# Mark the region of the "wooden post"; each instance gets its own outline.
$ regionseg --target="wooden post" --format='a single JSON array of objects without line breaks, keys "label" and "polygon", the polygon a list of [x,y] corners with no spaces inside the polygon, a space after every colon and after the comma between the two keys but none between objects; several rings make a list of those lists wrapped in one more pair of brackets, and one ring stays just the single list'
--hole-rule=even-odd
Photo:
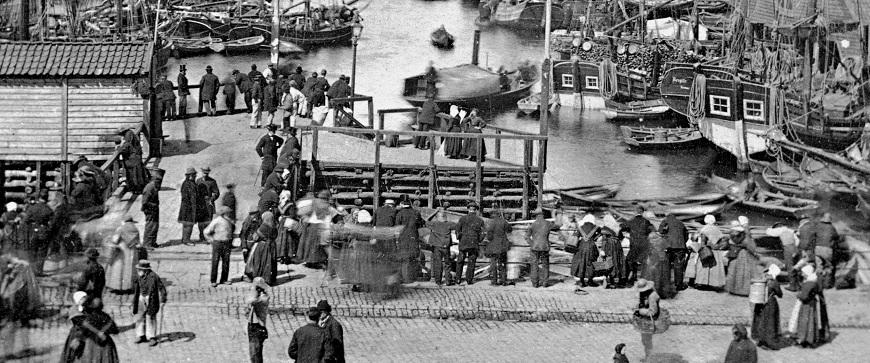
[{"label": "wooden post", "polygon": [[529,197],[529,166],[531,143],[527,140],[523,140],[523,170],[522,183],[523,187],[522,194],[522,219],[529,219],[529,205],[528,201]]},{"label": "wooden post", "polygon": [[123,0],[115,0],[116,14],[116,29],[119,39],[123,33],[123,5],[122,7]]},{"label": "wooden post", "polygon": [[30,0],[20,0],[19,19],[18,40],[23,41],[30,41],[30,35],[29,31],[30,21],[29,14],[30,16]]},{"label": "wooden post", "polygon": [[479,63],[480,38],[481,31],[478,29],[474,31],[473,50],[472,59],[471,63],[474,65],[478,65]]},{"label": "wooden post", "polygon": [[381,172],[381,165],[380,161],[381,145],[380,138],[381,140],[381,134],[380,130],[376,130],[374,139],[375,145],[375,157],[373,171],[373,207],[376,208],[380,205],[380,194]]},{"label": "wooden post", "polygon": [[316,160],[317,160],[318,143],[319,134],[317,128],[312,128],[312,134],[311,157],[309,168],[310,172],[309,183],[309,192],[314,192],[317,171],[316,168],[318,164]]},{"label": "wooden post", "polygon": [[435,162],[434,163],[435,157],[435,136],[429,136],[429,141],[430,145],[429,150],[429,175],[428,192],[428,196],[427,200],[429,208],[436,208],[435,204],[436,182],[437,172]]},{"label": "wooden post", "polygon": [[549,57],[543,60],[541,70],[541,80],[540,109],[539,131],[540,135],[546,135],[548,132],[548,111],[549,103],[548,105],[551,83],[550,61]]},{"label": "wooden post", "polygon": [[5,179],[6,181],[5,172],[5,161],[0,160],[0,205],[1,205],[5,206],[6,202],[6,196]]},{"label": "wooden post", "polygon": [[540,140],[539,143],[540,147],[538,163],[538,181],[536,191],[537,189],[537,204],[540,208],[543,204],[543,199],[544,175],[546,160],[546,140]]},{"label": "wooden post", "polygon": [[476,201],[482,214],[483,211],[482,199],[483,187],[483,177],[482,162],[481,160],[483,157],[482,149],[483,145],[483,139],[480,134],[473,140],[476,142],[477,149],[476,152],[476,163],[475,167],[476,177]]},{"label": "wooden post", "polygon": [[62,82],[61,105],[62,105],[61,112],[61,130],[62,134],[61,147],[61,160],[66,163],[69,159],[68,154],[68,142],[69,136],[68,117],[69,107],[68,96],[69,92],[68,85],[68,78],[62,78]]},{"label": "wooden post", "polygon": [[43,186],[42,177],[43,172],[42,169],[42,161],[37,161],[36,164],[36,186],[35,191],[37,198],[40,194],[40,192]]},{"label": "wooden post", "polygon": [[374,113],[373,100],[370,98],[368,101],[368,124],[369,128],[373,128],[374,122]]},{"label": "wooden post", "polygon": [[[493,140],[495,140],[494,151],[494,155],[495,159],[501,159],[501,139],[497,137]],[[495,132],[496,135],[501,135],[501,130],[496,129]]]},{"label": "wooden post", "polygon": [[[385,114],[383,113],[379,113],[379,117],[378,130],[383,130],[384,126],[385,118]],[[377,133],[376,135],[378,135]],[[377,138],[376,139],[377,141]]]}]

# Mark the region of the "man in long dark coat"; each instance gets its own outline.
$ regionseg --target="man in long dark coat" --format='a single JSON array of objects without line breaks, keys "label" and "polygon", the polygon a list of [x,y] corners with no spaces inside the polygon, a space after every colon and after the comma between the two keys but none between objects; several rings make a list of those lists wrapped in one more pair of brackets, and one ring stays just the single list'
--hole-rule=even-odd
[{"label": "man in long dark coat", "polygon": [[140,139],[132,129],[123,129],[118,133],[122,135],[123,139],[118,149],[124,167],[127,187],[128,191],[135,194],[140,194],[148,180],[148,176],[143,161],[143,154]]},{"label": "man in long dark coat", "polygon": [[273,124],[267,125],[267,134],[260,138],[256,146],[255,150],[261,159],[261,167],[262,173],[261,186],[265,185],[266,180],[275,167],[277,162],[278,151],[283,144],[284,140],[275,134],[277,126]]},{"label": "man in long dark coat", "polygon": [[160,80],[155,89],[159,106],[159,112],[162,120],[170,120],[175,119],[176,116],[175,95],[172,82],[168,80],[165,74],[160,76]]},{"label": "man in long dark coat", "polygon": [[235,108],[237,91],[237,85],[234,77],[231,75],[224,79],[223,86],[223,93],[225,96],[225,103],[227,110],[227,114],[232,114],[235,112]]},{"label": "man in long dark coat", "polygon": [[459,256],[457,262],[457,276],[458,284],[461,284],[463,267],[467,258],[468,262],[465,277],[465,282],[469,285],[474,284],[474,273],[479,252],[479,247],[485,236],[484,232],[485,222],[478,214],[478,206],[475,202],[468,205],[468,214],[459,219],[456,229],[459,241]]},{"label": "man in long dark coat", "polygon": [[200,80],[200,90],[199,107],[198,111],[202,113],[202,106],[204,102],[207,116],[215,116],[216,104],[216,99],[220,86],[220,82],[217,76],[212,73],[212,67],[209,65],[205,67],[206,73]]},{"label": "man in long dark coat", "polygon": [[669,267],[673,274],[675,283],[677,290],[685,290],[687,287],[683,281],[685,271],[688,260],[688,250],[686,244],[688,237],[688,231],[683,222],[677,219],[674,214],[668,214],[662,223],[659,228],[659,233],[666,238],[666,252],[668,259]]},{"label": "man in long dark coat", "polygon": [[512,226],[505,220],[501,211],[497,211],[494,215],[487,226],[486,231],[486,240],[484,248],[484,254],[490,258],[490,275],[491,285],[507,285],[506,267],[508,250],[510,249],[510,242],[507,237],[512,231]]},{"label": "man in long dark coat", "polygon": [[312,92],[315,98],[315,107],[325,105],[325,95],[331,86],[326,78],[327,71],[324,68],[321,72],[320,76],[317,80],[312,89]]},{"label": "man in long dark coat", "polygon": [[329,362],[341,363],[345,363],[345,354],[343,334],[343,327],[341,323],[337,321],[331,313],[331,307],[325,299],[318,302],[317,307],[321,314],[318,325],[322,326],[327,331],[330,344],[331,344],[333,359]]},{"label": "man in long dark coat", "polygon": [[280,100],[276,86],[276,81],[272,78],[267,78],[267,84],[263,90],[262,112],[267,112],[267,125],[274,125],[274,119]]},{"label": "man in long dark coat", "polygon": [[29,261],[33,266],[34,273],[38,274],[42,274],[44,264],[52,237],[49,233],[53,227],[50,225],[53,216],[53,212],[50,207],[46,204],[47,190],[44,190],[46,193],[39,196],[34,203],[26,207],[24,214],[23,222],[27,229],[27,238],[28,242],[27,251],[31,257]]},{"label": "man in long dark coat", "polygon": [[270,173],[263,186],[263,190],[273,190],[280,194],[285,188],[285,181],[282,175],[285,169],[281,166],[276,166],[271,174]]},{"label": "man in long dark coat", "polygon": [[[342,98],[347,98],[352,96],[352,92],[351,88],[348,83],[348,77],[342,74],[332,85],[328,87],[328,90],[326,94],[330,100]],[[347,102],[343,102],[335,105],[337,107],[346,107],[350,104]]]},{"label": "man in long dark coat", "polygon": [[420,271],[419,260],[420,251],[419,244],[419,234],[418,229],[424,226],[424,221],[418,211],[411,207],[409,198],[406,195],[400,203],[400,209],[396,212],[395,221],[396,226],[403,226],[398,239],[399,257],[401,264],[400,270],[403,283],[410,283],[415,282]]},{"label": "man in long dark coat", "polygon": [[[194,168],[188,168],[185,175],[185,179],[180,189],[181,195],[181,202],[179,208],[178,222],[182,224],[182,244],[192,245],[190,238],[192,233],[194,224],[198,225],[201,236],[211,217],[208,212],[206,200],[206,193],[204,188],[200,188],[196,183],[196,172]],[[203,235],[200,241],[204,241]]]},{"label": "man in long dark coat", "polygon": [[295,331],[288,349],[288,354],[291,359],[298,363],[311,363],[330,362],[333,358],[332,345],[329,340],[328,332],[319,326],[320,312],[316,307],[311,307],[307,314],[310,321],[308,325],[304,325]]},{"label": "man in long dark coat", "polygon": [[82,291],[88,294],[88,297],[92,298],[102,298],[104,288],[106,284],[105,269],[98,263],[99,252],[95,249],[89,249],[86,253],[88,259],[86,263],[86,267],[78,281],[77,286],[78,291]]},{"label": "man in long dark coat", "polygon": [[247,74],[239,72],[238,70],[234,70],[232,74],[235,79],[235,82],[238,88],[239,92],[243,95],[246,108],[248,114],[252,113],[252,82]]},{"label": "man in long dark coat", "polygon": [[[422,132],[431,130],[435,123],[436,114],[440,111],[432,96],[426,98],[426,99],[422,105],[418,119],[418,131]],[[422,149],[428,149],[428,137],[420,136],[415,136],[414,139],[415,148]]]},{"label": "man in long dark coat", "polygon": [[157,248],[157,236],[159,225],[160,204],[159,199],[159,192],[162,182],[162,176],[156,173],[152,176],[152,180],[147,184],[143,190],[142,196],[141,209],[145,217],[145,226],[143,243],[144,247],[153,248]]},{"label": "man in long dark coat", "polygon": [[644,210],[642,207],[638,207],[636,216],[624,224],[621,230],[623,231],[627,230],[630,235],[630,249],[626,257],[626,265],[628,282],[633,283],[639,277],[637,272],[644,271],[640,268],[646,259],[650,247],[648,235],[655,230],[653,225],[647,219],[642,216]]},{"label": "man in long dark coat", "polygon": [[196,180],[198,187],[206,189],[206,202],[209,218],[210,219],[215,216],[215,203],[221,195],[217,181],[209,175],[211,170],[207,165],[206,167],[202,168],[202,177]]},{"label": "man in long dark coat", "polygon": [[302,67],[297,67],[294,73],[290,75],[289,80],[292,82],[296,82],[297,86],[297,88],[301,91],[306,81],[305,76],[304,76]]},{"label": "man in long dark coat", "polygon": [[179,73],[177,78],[178,90],[178,116],[183,117],[187,115],[187,98],[190,94],[189,87],[189,82],[186,76],[186,65],[180,65]]},{"label": "man in long dark coat", "polygon": [[138,338],[135,343],[140,343],[149,342],[149,346],[155,346],[159,343],[156,338],[157,332],[157,315],[161,306],[167,302],[167,295],[165,287],[161,279],[156,273],[151,270],[150,262],[146,260],[140,260],[136,266],[138,273],[138,278],[133,281],[133,288],[134,292],[132,305],[133,313],[136,317],[135,330]]}]

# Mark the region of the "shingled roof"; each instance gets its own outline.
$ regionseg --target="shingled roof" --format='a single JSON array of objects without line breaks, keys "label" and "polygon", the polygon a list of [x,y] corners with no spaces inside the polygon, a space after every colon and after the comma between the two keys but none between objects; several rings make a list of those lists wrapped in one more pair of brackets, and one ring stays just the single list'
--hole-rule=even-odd
[{"label": "shingled roof", "polygon": [[22,77],[41,76],[90,77],[100,76],[105,77],[132,76],[144,75],[149,72],[152,52],[152,46],[148,43],[60,43],[38,42],[9,42],[0,44],[0,77],[18,76]]}]

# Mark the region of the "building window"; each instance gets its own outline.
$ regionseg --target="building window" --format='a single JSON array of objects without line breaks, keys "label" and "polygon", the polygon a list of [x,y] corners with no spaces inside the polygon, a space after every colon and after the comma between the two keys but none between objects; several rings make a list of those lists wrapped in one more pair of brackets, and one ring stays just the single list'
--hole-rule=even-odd
[{"label": "building window", "polygon": [[730,98],[722,96],[716,96],[710,95],[710,110],[711,114],[730,117]]},{"label": "building window", "polygon": [[598,77],[594,76],[586,76],[585,79],[586,88],[591,89],[599,89],[599,86]]},{"label": "building window", "polygon": [[562,77],[562,86],[565,87],[569,87],[573,88],[574,86],[574,79],[572,74],[563,74]]},{"label": "building window", "polygon": [[744,100],[744,120],[751,120],[764,121],[764,103],[761,101],[748,100]]}]

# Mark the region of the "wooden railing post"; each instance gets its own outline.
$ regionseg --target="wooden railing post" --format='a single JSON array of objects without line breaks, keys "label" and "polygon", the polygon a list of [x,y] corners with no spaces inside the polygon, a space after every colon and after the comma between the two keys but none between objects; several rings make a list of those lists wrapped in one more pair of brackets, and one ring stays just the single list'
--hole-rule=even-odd
[{"label": "wooden railing post", "polygon": [[427,203],[430,208],[435,208],[436,181],[437,173],[435,163],[435,136],[429,136],[429,141],[430,145],[429,150],[429,175],[428,192]]},{"label": "wooden railing post", "polygon": [[370,98],[368,101],[368,124],[369,128],[373,128],[374,124],[374,113],[373,100]]},{"label": "wooden railing post", "polygon": [[529,219],[529,164],[530,156],[531,142],[527,140],[523,140],[523,163],[522,167],[523,167],[522,183],[523,187],[522,194],[522,219]]},{"label": "wooden railing post", "polygon": [[482,164],[483,152],[482,154],[483,139],[481,135],[477,135],[477,137],[471,142],[475,142],[477,147],[476,154],[476,163],[475,167],[476,177],[476,199],[479,209],[482,213],[484,209],[482,204],[483,200],[482,194],[483,192],[483,175]]},{"label": "wooden railing post", "polygon": [[309,192],[314,192],[315,185],[316,181],[317,169],[316,171],[317,163],[317,159],[318,143],[319,135],[318,128],[314,127],[312,130],[312,135],[311,158],[309,168],[310,169],[309,188]]},{"label": "wooden railing post", "polygon": [[385,115],[384,113],[379,113],[379,117],[378,130],[383,130],[384,127]]},{"label": "wooden railing post", "polygon": [[538,173],[538,181],[536,189],[537,193],[537,206],[539,207],[543,206],[543,197],[544,175],[544,169],[546,154],[545,150],[546,148],[545,140],[539,140],[539,148]]},{"label": "wooden railing post", "polygon": [[381,165],[380,161],[381,147],[381,134],[380,130],[376,130],[374,139],[375,145],[375,150],[373,174],[373,208],[377,208],[380,204],[380,195],[381,173]]},{"label": "wooden railing post", "polygon": [[[497,159],[501,159],[501,138],[496,137],[498,138],[493,139],[495,140],[494,151],[494,158]],[[501,135],[502,131],[496,128],[495,133],[497,135]]]}]

